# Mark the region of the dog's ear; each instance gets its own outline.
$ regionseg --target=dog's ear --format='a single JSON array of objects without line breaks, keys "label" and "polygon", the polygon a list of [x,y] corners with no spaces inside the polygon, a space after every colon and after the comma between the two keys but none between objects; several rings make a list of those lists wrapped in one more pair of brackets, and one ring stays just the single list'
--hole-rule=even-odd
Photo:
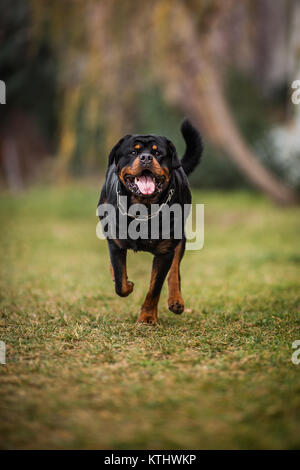
[{"label": "dog's ear", "polygon": [[170,140],[166,139],[167,140],[168,150],[171,157],[171,159],[172,169],[176,169],[180,167],[181,165],[180,161],[179,161],[176,149],[174,145]]},{"label": "dog's ear", "polygon": [[112,165],[114,162],[117,163],[118,157],[118,151],[121,145],[127,138],[131,137],[132,136],[128,134],[120,139],[115,145],[110,152],[108,159],[108,166]]}]

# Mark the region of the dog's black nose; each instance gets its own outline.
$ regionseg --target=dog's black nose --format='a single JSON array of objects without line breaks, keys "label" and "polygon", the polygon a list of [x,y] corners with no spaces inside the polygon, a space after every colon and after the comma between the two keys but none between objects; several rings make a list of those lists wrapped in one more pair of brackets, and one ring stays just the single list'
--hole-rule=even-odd
[{"label": "dog's black nose", "polygon": [[150,165],[153,159],[153,156],[150,154],[142,154],[141,156],[140,154],[140,159],[142,164],[146,166]]}]

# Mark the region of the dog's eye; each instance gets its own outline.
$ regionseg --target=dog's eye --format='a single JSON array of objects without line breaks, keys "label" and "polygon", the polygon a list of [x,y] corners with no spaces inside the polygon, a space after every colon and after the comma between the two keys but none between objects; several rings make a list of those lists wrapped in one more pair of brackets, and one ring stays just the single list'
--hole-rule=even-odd
[{"label": "dog's eye", "polygon": [[159,150],[158,149],[157,145],[153,144],[152,146],[152,150],[155,156],[159,156],[160,154]]},{"label": "dog's eye", "polygon": [[137,155],[137,151],[136,150],[132,150],[131,153],[133,155]]}]

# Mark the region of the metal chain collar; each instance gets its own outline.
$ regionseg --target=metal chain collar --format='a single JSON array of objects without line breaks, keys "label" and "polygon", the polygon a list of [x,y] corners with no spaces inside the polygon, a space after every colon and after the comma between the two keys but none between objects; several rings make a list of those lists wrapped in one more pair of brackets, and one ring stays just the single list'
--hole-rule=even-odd
[{"label": "metal chain collar", "polygon": [[118,185],[116,186],[117,200],[117,206],[120,211],[122,215],[125,215],[130,217],[139,221],[146,221],[151,219],[159,214],[163,207],[169,203],[175,191],[174,187],[169,190],[167,198],[165,202],[161,204],[156,212],[150,215],[149,215],[145,218],[140,218],[137,216],[129,214],[121,203],[120,200],[120,195]]}]

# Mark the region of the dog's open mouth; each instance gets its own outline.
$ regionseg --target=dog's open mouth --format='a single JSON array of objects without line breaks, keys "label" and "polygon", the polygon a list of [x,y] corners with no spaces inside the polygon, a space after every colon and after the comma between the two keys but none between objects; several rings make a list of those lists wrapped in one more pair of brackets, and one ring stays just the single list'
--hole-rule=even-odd
[{"label": "dog's open mouth", "polygon": [[162,190],[163,184],[165,181],[165,176],[159,176],[154,174],[149,170],[144,170],[141,174],[133,176],[129,174],[125,175],[125,182],[128,189],[136,195],[150,196],[157,192],[159,192]]}]

